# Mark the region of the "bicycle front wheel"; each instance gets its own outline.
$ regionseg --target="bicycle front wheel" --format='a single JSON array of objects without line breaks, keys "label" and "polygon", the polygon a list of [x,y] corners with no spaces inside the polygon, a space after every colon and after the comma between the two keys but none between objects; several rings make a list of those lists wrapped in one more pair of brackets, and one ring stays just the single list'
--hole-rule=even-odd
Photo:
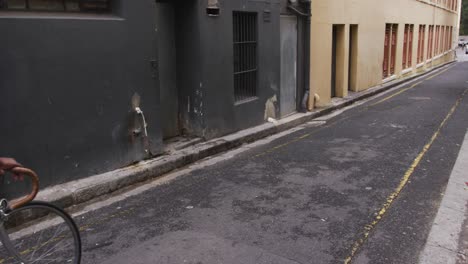
[{"label": "bicycle front wheel", "polygon": [[27,264],[31,263],[38,264],[53,263],[62,264],[66,263],[75,264],[79,264],[81,257],[81,242],[79,232],[77,227],[69,215],[59,208],[50,204],[42,202],[31,202],[25,206],[9,212],[3,221],[0,218],[0,264]]}]

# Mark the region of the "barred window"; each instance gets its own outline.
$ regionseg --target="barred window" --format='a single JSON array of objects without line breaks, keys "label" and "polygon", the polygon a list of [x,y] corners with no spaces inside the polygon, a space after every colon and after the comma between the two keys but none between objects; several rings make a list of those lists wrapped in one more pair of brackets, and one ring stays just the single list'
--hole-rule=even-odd
[{"label": "barred window", "polygon": [[35,11],[58,12],[106,12],[110,11],[110,0],[0,0],[0,10],[19,11]]},{"label": "barred window", "polygon": [[242,101],[257,96],[257,17],[257,13],[247,12],[233,12],[233,37],[234,45],[233,43],[234,53],[234,93],[236,102]]}]

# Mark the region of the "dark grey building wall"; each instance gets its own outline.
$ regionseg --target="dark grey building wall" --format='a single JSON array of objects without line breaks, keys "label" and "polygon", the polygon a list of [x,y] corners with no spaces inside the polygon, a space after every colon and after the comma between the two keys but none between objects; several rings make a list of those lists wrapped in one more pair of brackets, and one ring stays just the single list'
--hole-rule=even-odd
[{"label": "dark grey building wall", "polygon": [[[279,4],[275,1],[269,1],[257,2],[245,0],[241,1],[221,1],[221,15],[215,18],[204,15],[201,23],[203,27],[202,34],[204,57],[204,86],[212,90],[205,92],[206,112],[206,129],[205,134],[208,138],[213,136],[251,127],[265,122],[264,114],[266,101],[275,95],[279,95],[280,57],[279,12]],[[257,12],[258,40],[257,48],[258,68],[258,74],[257,99],[255,100],[236,105],[234,101],[233,56],[233,29],[232,20],[233,11]],[[266,11],[269,18],[263,19]]]},{"label": "dark grey building wall", "polygon": [[[279,52],[279,14],[280,6],[278,1],[250,1],[246,0],[232,1],[220,0],[220,15],[216,17],[211,17],[206,14],[207,1],[203,0],[197,1],[184,1],[174,2],[177,6],[176,11],[177,27],[177,62],[178,68],[177,75],[182,123],[187,133],[208,138],[216,137],[265,122],[264,117],[266,101],[279,92],[279,65],[280,61]],[[257,99],[240,104],[235,104],[234,94],[233,65],[233,11],[241,11],[256,12],[258,16],[258,76]],[[268,13],[270,19],[264,20],[264,12]]]},{"label": "dark grey building wall", "polygon": [[179,104],[177,85],[177,52],[175,35],[176,37],[176,27],[175,8],[173,4],[169,3],[162,3],[158,2],[156,8],[158,44],[158,65],[160,86],[161,108],[162,115],[161,116],[163,138],[169,138],[177,136],[180,134],[179,122]]},{"label": "dark grey building wall", "polygon": [[146,157],[143,137],[132,136],[133,129],[141,125],[140,119],[132,109],[131,98],[137,92],[141,97],[141,107],[145,114],[148,125],[151,153],[161,152],[161,137],[158,82],[157,73],[151,69],[151,61],[157,59],[155,24],[155,0],[122,1],[116,2],[113,13],[108,15],[76,14],[16,13],[0,13],[0,30],[3,36],[0,42],[0,118],[1,122],[0,137],[0,156],[13,156],[26,166],[35,169],[41,177],[42,186],[61,183],[125,166]]},{"label": "dark grey building wall", "polygon": [[179,103],[179,114],[181,129],[184,134],[202,136],[204,127],[203,106],[203,101],[204,89],[202,85],[203,81],[203,75],[202,77],[204,56],[201,49],[201,29],[200,27],[199,0],[193,1],[177,1],[175,5],[176,19],[176,30],[177,67],[177,83]]}]

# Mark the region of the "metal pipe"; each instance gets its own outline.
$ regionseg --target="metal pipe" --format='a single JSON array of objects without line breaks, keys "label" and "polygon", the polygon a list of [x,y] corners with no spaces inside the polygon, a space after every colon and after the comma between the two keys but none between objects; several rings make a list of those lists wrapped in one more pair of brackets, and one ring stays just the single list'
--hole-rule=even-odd
[{"label": "metal pipe", "polygon": [[149,139],[148,138],[147,125],[145,117],[143,112],[140,107],[135,107],[135,111],[137,114],[137,115],[141,116],[142,120],[142,124],[144,135],[144,143],[145,153],[149,155],[150,155]]},{"label": "metal pipe", "polygon": [[311,15],[303,12],[302,12],[294,7],[293,5],[289,4],[288,3],[288,8],[294,12],[295,13],[301,16],[306,17],[310,16]]},{"label": "metal pipe", "polygon": [[309,110],[311,111],[308,106],[311,99],[310,92],[310,62],[311,58],[310,58],[311,24],[311,0],[303,0],[299,2],[301,2],[305,8],[305,12],[302,12],[290,4],[289,3],[288,8],[297,14],[303,17],[305,22],[304,39],[305,50],[304,51],[304,57],[306,58],[304,62],[304,94],[301,103],[301,112],[306,112]]}]

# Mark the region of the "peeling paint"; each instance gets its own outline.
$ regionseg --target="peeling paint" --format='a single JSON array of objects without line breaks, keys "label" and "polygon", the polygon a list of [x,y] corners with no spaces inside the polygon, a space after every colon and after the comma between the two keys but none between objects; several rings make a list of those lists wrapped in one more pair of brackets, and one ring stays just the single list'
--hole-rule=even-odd
[{"label": "peeling paint", "polygon": [[265,106],[264,119],[267,120],[270,118],[276,119],[276,110],[277,98],[276,94],[270,98],[266,101]]}]

